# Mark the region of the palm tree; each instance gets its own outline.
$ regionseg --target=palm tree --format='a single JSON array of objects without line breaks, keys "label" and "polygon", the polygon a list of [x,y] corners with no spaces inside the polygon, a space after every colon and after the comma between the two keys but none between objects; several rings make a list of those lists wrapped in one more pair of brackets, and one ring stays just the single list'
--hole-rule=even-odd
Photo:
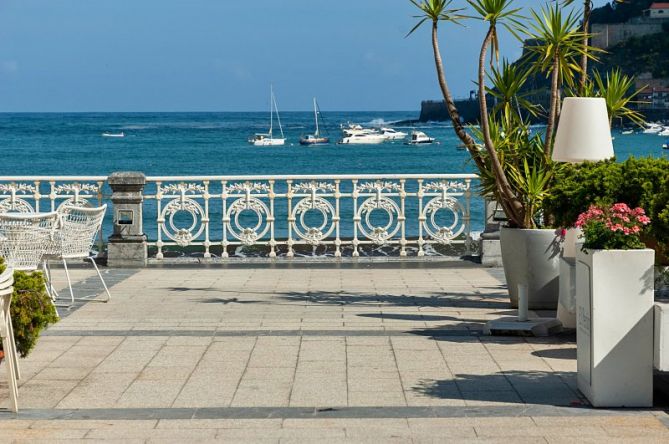
[{"label": "palm tree", "polygon": [[[513,16],[519,10],[511,10],[507,7],[514,0],[477,0],[468,2],[482,15],[482,19],[489,21],[490,26],[482,47],[479,62],[479,101],[481,105],[481,114],[484,139],[484,146],[488,155],[497,185],[498,200],[511,220],[519,226],[523,226],[524,212],[522,204],[511,188],[492,141],[487,116],[487,108],[485,88],[485,65],[486,53],[489,46],[493,45],[494,51],[498,54],[497,21]],[[475,140],[468,134],[461,121],[460,116],[447,83],[438,41],[438,25],[440,21],[458,23],[466,17],[460,14],[463,9],[448,9],[453,0],[409,0],[421,11],[421,15],[414,17],[420,19],[406,36],[410,35],[425,23],[432,23],[432,44],[438,80],[444,99],[456,133],[469,152],[480,171],[488,169],[481,154],[480,149]]]},{"label": "palm tree", "polygon": [[594,58],[595,47],[583,46],[584,33],[579,30],[578,17],[571,12],[565,16],[558,4],[552,7],[547,6],[539,12],[532,9],[531,13],[534,20],[530,22],[528,27],[522,30],[528,39],[534,43],[527,46],[528,53],[532,56],[532,63],[534,71],[544,73],[551,77],[549,111],[544,146],[545,154],[550,156],[552,152],[553,138],[559,114],[561,84],[565,83],[573,87],[576,75],[581,72],[581,66],[575,62],[576,57],[584,55],[589,58]]},{"label": "palm tree", "polygon": [[439,47],[438,34],[438,25],[440,21],[458,24],[466,17],[459,14],[462,9],[448,9],[453,0],[409,0],[421,11],[421,15],[414,16],[420,21],[409,31],[408,36],[414,33],[419,27],[425,23],[430,23],[432,30],[432,46],[438,81],[448,112],[453,124],[455,132],[466,148],[479,169],[484,168],[485,166],[478,147],[475,141],[466,131],[447,82],[442,59]]}]

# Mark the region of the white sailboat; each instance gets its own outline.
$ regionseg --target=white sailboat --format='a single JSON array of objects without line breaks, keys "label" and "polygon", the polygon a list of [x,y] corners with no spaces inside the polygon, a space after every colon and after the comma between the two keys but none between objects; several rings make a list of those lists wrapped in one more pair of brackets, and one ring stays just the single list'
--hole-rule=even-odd
[{"label": "white sailboat", "polygon": [[[286,139],[283,132],[275,96],[273,90],[273,85],[270,88],[270,127],[268,133],[256,133],[247,141],[255,146],[280,146],[285,144]],[[276,111],[276,117],[281,135],[281,138],[277,138],[273,137],[274,114]]]},{"label": "white sailboat", "polygon": [[329,143],[329,138],[321,135],[319,124],[320,113],[315,96],[313,100],[314,110],[315,128],[315,133],[304,136],[300,140],[300,145],[320,145]]}]

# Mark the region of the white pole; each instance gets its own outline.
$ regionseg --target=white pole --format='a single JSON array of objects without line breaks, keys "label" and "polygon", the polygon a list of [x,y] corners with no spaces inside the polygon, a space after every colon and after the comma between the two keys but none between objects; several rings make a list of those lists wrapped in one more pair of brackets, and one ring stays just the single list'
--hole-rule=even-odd
[{"label": "white pole", "polygon": [[518,284],[518,322],[528,322],[528,288],[526,284]]}]

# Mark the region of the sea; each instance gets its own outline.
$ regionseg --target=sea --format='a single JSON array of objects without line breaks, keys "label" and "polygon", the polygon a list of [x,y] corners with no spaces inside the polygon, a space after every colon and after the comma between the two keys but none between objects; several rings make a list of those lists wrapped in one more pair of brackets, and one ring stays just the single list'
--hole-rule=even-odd
[{"label": "sea", "polygon": [[[367,126],[389,126],[407,132],[417,128],[438,140],[436,144],[410,147],[399,141],[377,145],[340,145],[333,143],[323,146],[304,147],[299,144],[299,136],[314,132],[313,112],[282,112],[281,121],[287,144],[279,147],[255,147],[247,143],[248,137],[257,132],[267,132],[270,116],[265,112],[138,113],[0,113],[0,149],[3,155],[0,165],[0,175],[107,175],[115,171],[141,171],[148,175],[245,175],[352,174],[439,174],[476,172],[466,151],[458,148],[460,143],[449,124],[441,122],[406,124],[417,117],[418,111],[392,112],[323,112],[322,114],[325,131],[334,142],[341,137],[340,124],[357,123]],[[662,150],[663,137],[643,134],[624,135],[614,130],[616,156],[620,161],[632,156],[669,157],[669,150]],[[472,207],[472,230],[483,230],[483,201],[475,197]],[[102,132],[124,132],[124,138],[102,138]]]}]

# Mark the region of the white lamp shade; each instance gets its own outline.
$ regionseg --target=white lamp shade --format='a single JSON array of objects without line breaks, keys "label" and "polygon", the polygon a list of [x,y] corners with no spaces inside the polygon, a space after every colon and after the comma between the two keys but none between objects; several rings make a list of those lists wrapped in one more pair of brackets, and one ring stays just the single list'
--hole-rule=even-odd
[{"label": "white lamp shade", "polygon": [[577,163],[587,161],[598,161],[612,158],[614,154],[611,131],[605,99],[599,98],[568,97],[564,100],[555,139],[552,156],[553,161]]}]

